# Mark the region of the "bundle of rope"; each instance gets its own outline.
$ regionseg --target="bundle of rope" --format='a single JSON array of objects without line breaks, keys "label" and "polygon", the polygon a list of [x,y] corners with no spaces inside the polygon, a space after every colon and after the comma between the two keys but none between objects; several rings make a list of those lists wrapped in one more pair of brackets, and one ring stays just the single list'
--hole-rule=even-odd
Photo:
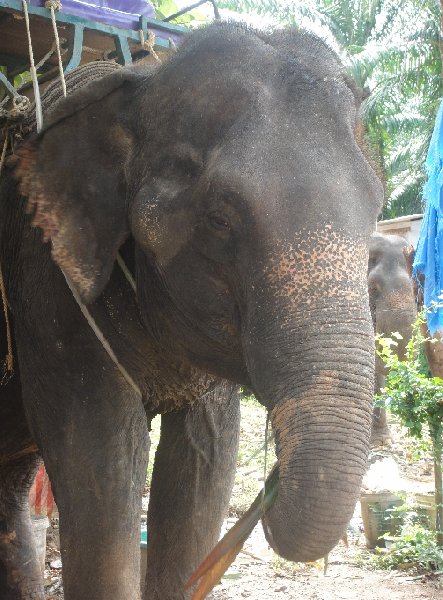
[{"label": "bundle of rope", "polygon": [[[3,148],[7,135],[9,138],[9,153],[13,152],[14,145],[21,142],[29,135],[37,130],[36,103],[34,102],[21,114],[21,119],[7,122],[4,119],[2,131],[0,133],[0,147]],[[99,79],[121,67],[117,63],[110,61],[98,61],[82,65],[65,76],[66,90],[68,94],[94,80]],[[60,79],[54,79],[48,86],[41,96],[42,115],[48,114],[64,96],[64,92]],[[0,119],[0,126],[3,124]]]},{"label": "bundle of rope", "polygon": [[[55,12],[62,9],[61,0],[46,0],[45,7],[50,10],[55,42],[50,52],[42,60],[57,51],[59,70],[59,79],[52,82],[41,95],[36,70],[42,61],[35,66],[30,28],[27,0],[22,0],[23,11],[25,20],[28,42],[31,74],[34,93],[34,103],[29,106],[26,97],[19,94],[13,89],[8,91],[12,94],[12,108],[6,111],[0,104],[0,176],[8,154],[13,154],[16,143],[22,141],[34,131],[40,132],[43,127],[43,115],[55,107],[60,100],[76,89],[94,80],[99,79],[121,66],[112,61],[99,61],[80,66],[65,77],[63,69]],[[88,309],[82,302],[71,283],[65,274],[68,284],[76,300],[86,319],[105,349],[128,383],[140,394],[140,390],[124,367],[119,362],[113,351],[97,326]],[[2,270],[0,264],[0,293],[5,319],[8,344],[8,350],[4,364],[5,375],[0,379],[0,385],[6,383],[13,374],[12,337],[8,315],[8,306]],[[143,48],[151,53],[157,62],[161,62],[154,49],[155,37],[150,31],[145,41],[144,32],[140,29],[140,42]],[[131,286],[135,291],[135,284],[121,257],[118,261]]]},{"label": "bundle of rope", "polygon": [[[15,119],[11,122],[5,122],[0,134],[0,176],[8,154],[12,154],[15,145],[37,130],[36,104],[35,102],[22,112],[20,120]],[[121,67],[113,61],[98,61],[81,66],[66,75],[66,91],[70,93],[94,80],[99,79]],[[8,309],[5,286],[0,264],[0,291],[2,311],[5,321],[7,337],[7,352],[3,367],[0,371],[0,384],[6,384],[13,373],[12,338],[8,314]],[[51,82],[40,98],[42,114],[47,115],[64,97],[64,88],[59,78]]]}]

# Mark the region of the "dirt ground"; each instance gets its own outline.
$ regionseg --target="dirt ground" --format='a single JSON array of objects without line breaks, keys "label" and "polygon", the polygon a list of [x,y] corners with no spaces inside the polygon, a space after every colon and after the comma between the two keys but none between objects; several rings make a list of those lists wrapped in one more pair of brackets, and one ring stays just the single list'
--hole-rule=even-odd
[{"label": "dirt ground", "polygon": [[[400,571],[370,570],[364,567],[366,542],[358,503],[347,532],[348,547],[341,541],[328,557],[328,565],[325,575],[323,561],[313,564],[293,564],[282,560],[269,548],[259,524],[247,541],[244,548],[214,591],[211,597],[215,600],[237,600],[243,598],[254,600],[281,600],[285,599],[310,600],[443,600],[443,573],[421,575],[416,572]],[[390,488],[412,491],[432,491],[432,465],[428,459],[412,460],[412,443],[406,439],[401,429],[393,425],[394,444],[388,449],[379,449],[371,453],[369,469],[364,481],[364,488],[372,490]],[[63,600],[60,555],[57,548],[57,529],[53,528],[48,534],[45,579],[47,600]],[[225,521],[225,528],[231,527],[236,520],[233,516]],[[261,476],[258,467],[257,480]],[[248,448],[253,440],[248,440]],[[254,413],[252,420],[258,418]]]},{"label": "dirt ground", "polygon": [[213,596],[217,600],[231,600],[240,598],[277,600],[289,599],[306,600],[412,600],[420,599],[443,600],[443,581],[439,582],[437,577],[419,576],[403,572],[371,571],[357,566],[357,558],[365,546],[364,535],[348,532],[348,549],[342,542],[329,554],[327,571],[325,576],[323,560],[313,565],[296,565],[292,567],[277,558],[267,547],[260,529],[256,528],[252,537],[245,546],[246,554],[241,553],[230,569],[220,585],[215,588]]},{"label": "dirt ground", "polygon": [[[341,542],[329,556],[327,572],[324,576],[324,566],[322,562],[312,565],[296,565],[292,567],[277,558],[267,545],[261,530],[261,526],[258,526],[233,564],[220,584],[215,588],[212,596],[213,600],[237,600],[243,598],[254,600],[416,600],[420,599],[443,600],[443,580],[435,576],[419,576],[405,572],[389,571],[371,571],[357,566],[357,556],[365,548],[364,535],[348,532],[348,548]],[[60,568],[51,568],[48,561],[46,570],[47,600],[63,600]],[[54,566],[58,566],[59,554],[50,541],[47,556]]]}]

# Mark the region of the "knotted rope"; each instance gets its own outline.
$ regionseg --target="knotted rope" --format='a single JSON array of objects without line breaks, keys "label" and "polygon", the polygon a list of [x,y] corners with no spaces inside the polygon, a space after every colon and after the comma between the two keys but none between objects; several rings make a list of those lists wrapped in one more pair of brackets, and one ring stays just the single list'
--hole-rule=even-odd
[{"label": "knotted rope", "polygon": [[[39,87],[37,79],[37,68],[47,60],[54,52],[54,46],[50,50],[36,66],[34,62],[34,58],[30,28],[28,9],[26,0],[22,0],[23,9],[27,35],[31,77],[34,91],[35,103],[35,115],[37,126],[37,132],[40,132],[43,126],[43,114]],[[13,357],[11,328],[10,324],[6,291],[2,269],[0,263],[0,291],[6,327],[7,347],[7,354],[4,363],[5,370],[0,383],[5,384],[13,376]],[[2,108],[5,103],[9,101],[9,98],[5,99],[0,106],[0,117],[4,117],[14,120],[20,117],[23,117],[30,107],[30,102],[28,98],[15,93],[12,99],[12,108],[8,109]],[[45,7],[51,10],[51,15],[55,39],[55,45],[58,57],[61,82],[64,96],[66,96],[66,88],[61,57],[60,44],[55,17],[55,10],[61,10],[61,2],[58,0],[49,0],[45,3]],[[5,136],[0,161],[0,177],[5,162],[9,139],[9,135],[8,128],[6,128]]]},{"label": "knotted rope", "polygon": [[[28,42],[28,47],[30,62],[30,69],[34,92],[36,111],[37,130],[38,134],[42,130],[43,124],[43,118],[40,93],[37,77],[37,71],[34,63],[34,59],[31,34],[30,29],[28,9],[26,0],[22,0],[22,3],[26,27]],[[63,70],[63,66],[61,58],[60,42],[57,29],[55,14],[55,10],[60,10],[62,6],[60,0],[47,0],[45,3],[45,7],[51,11],[51,17],[59,66],[60,78],[64,96],[66,96],[66,87]]]},{"label": "knotted rope", "polygon": [[144,31],[141,28],[139,31],[140,39],[140,43],[143,49],[149,52],[158,63],[161,63],[161,61],[154,49],[155,39],[155,35],[152,30],[147,32],[147,39],[145,39]]},{"label": "knotted rope", "polygon": [[60,44],[57,27],[55,13],[56,10],[62,10],[62,4],[60,0],[45,0],[45,7],[51,11],[51,18],[54,34],[59,67],[60,79],[62,87],[64,98],[67,95],[66,90],[66,86],[63,69],[63,65],[61,57]]},{"label": "knotted rope", "polygon": [[8,96],[0,105],[0,119],[4,119],[7,121],[14,120],[12,121],[19,120],[27,112],[30,106],[30,100],[25,96],[24,96],[18,94],[12,98],[12,107],[8,109],[4,108],[4,106],[10,100]]},{"label": "knotted rope", "polygon": [[[89,311],[79,297],[68,277],[64,274],[68,285],[83,315],[110,358],[116,366],[126,381],[138,395],[141,395],[140,388],[125,368],[120,362]],[[69,93],[82,86],[87,82],[98,79],[122,67],[115,63],[99,61],[87,64],[80,67],[68,74],[66,81]],[[0,288],[7,329],[8,351],[5,362],[8,375],[3,377],[1,384],[6,383],[12,375],[13,360],[12,349],[12,338],[8,316],[8,311],[5,287],[0,268]],[[41,106],[46,110],[55,106],[63,97],[60,82],[56,80],[50,84],[41,97]],[[22,124],[22,131],[27,134],[34,130],[36,125],[36,111],[31,108],[26,115]],[[135,291],[135,282],[120,254],[117,259],[118,263],[130,285]],[[7,131],[3,147],[2,157],[0,161],[0,176],[2,165],[6,156],[9,140]]]},{"label": "knotted rope", "polygon": [[30,60],[30,71],[31,73],[35,100],[36,110],[37,132],[40,132],[43,126],[43,120],[41,103],[40,92],[38,83],[37,78],[37,73],[35,68],[32,44],[30,29],[29,18],[27,4],[26,0],[22,0],[22,3],[25,20],[28,42],[28,48]]}]

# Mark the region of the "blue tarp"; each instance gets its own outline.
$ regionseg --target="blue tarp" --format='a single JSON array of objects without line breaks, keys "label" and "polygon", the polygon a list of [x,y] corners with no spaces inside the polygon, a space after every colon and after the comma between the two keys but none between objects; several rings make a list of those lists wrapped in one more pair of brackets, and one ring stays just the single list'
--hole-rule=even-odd
[{"label": "blue tarp", "polygon": [[[148,18],[154,19],[154,9],[148,0],[63,0],[62,5],[62,12],[73,15],[79,16],[90,20],[125,29],[137,30],[139,27],[139,17],[144,16]],[[35,6],[44,7],[44,0],[31,0],[30,3]]]},{"label": "blue tarp", "polygon": [[432,310],[427,314],[428,327],[431,335],[437,332],[443,333],[443,306],[432,308],[435,303],[443,304],[443,198],[442,194],[443,174],[443,101],[438,111],[426,161],[425,167],[428,178],[423,190],[423,195],[426,203],[426,207],[422,223],[413,266],[413,276],[424,275],[424,305]]}]

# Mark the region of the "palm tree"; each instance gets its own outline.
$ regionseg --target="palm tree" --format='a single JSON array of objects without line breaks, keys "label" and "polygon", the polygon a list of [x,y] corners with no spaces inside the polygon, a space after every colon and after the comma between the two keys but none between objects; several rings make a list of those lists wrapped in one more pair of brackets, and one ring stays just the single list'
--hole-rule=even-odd
[{"label": "palm tree", "polygon": [[291,0],[220,0],[219,6],[244,13],[252,11],[262,15],[269,15],[280,23],[307,27],[319,32],[336,48],[349,71],[360,86],[371,92],[361,108],[368,138],[378,161],[385,185],[386,199],[383,214],[385,218],[422,211],[421,192],[424,180],[424,161],[436,113],[443,93],[441,80],[443,46],[441,40],[440,22],[443,0],[310,0],[295,3]]}]

